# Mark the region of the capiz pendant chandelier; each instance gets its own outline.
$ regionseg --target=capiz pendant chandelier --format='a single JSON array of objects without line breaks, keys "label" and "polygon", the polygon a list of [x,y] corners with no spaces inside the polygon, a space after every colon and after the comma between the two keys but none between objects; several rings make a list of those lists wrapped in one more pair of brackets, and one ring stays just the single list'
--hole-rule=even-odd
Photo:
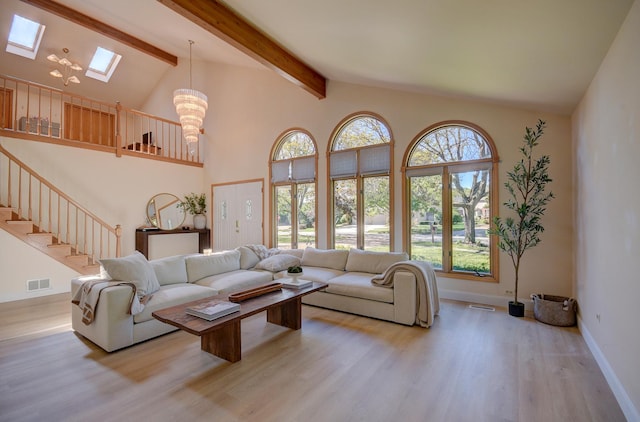
[{"label": "capiz pendant chandelier", "polygon": [[192,59],[191,52],[194,41],[189,40],[190,47],[189,66],[189,74],[190,84],[188,89],[178,89],[173,92],[173,102],[180,120],[183,136],[187,145],[189,153],[193,156],[197,152],[199,136],[208,105],[208,99],[206,95],[199,91],[192,89]]},{"label": "capiz pendant chandelier", "polygon": [[67,57],[70,50],[66,47],[62,49],[65,54],[64,58],[60,58],[54,54],[50,54],[47,59],[62,66],[62,72],[57,69],[52,70],[49,74],[54,77],[62,79],[64,86],[68,86],[70,82],[78,84],[81,83],[77,76],[74,75],[74,72],[81,71],[84,69],[77,63],[72,63]]}]

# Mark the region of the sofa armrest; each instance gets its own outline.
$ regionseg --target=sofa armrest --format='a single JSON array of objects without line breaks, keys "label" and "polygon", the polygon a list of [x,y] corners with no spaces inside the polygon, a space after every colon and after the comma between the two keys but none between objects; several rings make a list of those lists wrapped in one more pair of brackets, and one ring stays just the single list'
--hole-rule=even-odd
[{"label": "sofa armrest", "polygon": [[411,273],[406,271],[397,271],[394,275],[393,285],[394,291],[394,305],[395,321],[402,324],[413,325],[416,319],[417,305],[417,292],[415,276]]},{"label": "sofa armrest", "polygon": [[[72,328],[79,333],[108,352],[133,344],[133,316],[129,314],[132,291],[131,286],[112,286],[103,290],[95,313],[94,321],[88,325],[82,323],[82,310],[76,305],[72,303]],[[79,287],[85,278],[72,280],[72,295]]]}]

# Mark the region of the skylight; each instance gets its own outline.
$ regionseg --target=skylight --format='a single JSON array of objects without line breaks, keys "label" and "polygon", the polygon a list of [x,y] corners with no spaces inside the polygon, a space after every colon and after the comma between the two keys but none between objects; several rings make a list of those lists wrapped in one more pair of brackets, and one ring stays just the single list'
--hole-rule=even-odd
[{"label": "skylight", "polygon": [[85,76],[93,78],[104,82],[108,82],[116,68],[122,56],[111,51],[98,46],[89,65]]},{"label": "skylight", "polygon": [[14,15],[8,39],[6,50],[8,52],[28,58],[35,59],[45,30],[45,26],[18,15]]}]

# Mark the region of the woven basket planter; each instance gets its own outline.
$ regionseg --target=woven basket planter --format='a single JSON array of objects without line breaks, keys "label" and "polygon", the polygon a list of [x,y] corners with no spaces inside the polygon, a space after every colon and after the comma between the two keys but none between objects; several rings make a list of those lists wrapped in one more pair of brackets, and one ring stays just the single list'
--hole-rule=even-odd
[{"label": "woven basket planter", "polygon": [[577,305],[576,301],[572,298],[558,296],[539,294],[535,294],[531,296],[534,302],[534,317],[539,321],[548,324],[558,326],[572,326],[576,324],[576,309]]}]

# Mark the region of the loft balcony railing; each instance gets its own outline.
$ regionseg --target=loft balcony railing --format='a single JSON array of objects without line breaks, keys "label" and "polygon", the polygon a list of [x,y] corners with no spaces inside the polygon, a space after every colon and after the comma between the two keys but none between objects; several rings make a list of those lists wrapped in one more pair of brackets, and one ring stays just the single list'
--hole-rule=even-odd
[{"label": "loft balcony railing", "polygon": [[118,156],[126,155],[173,162],[186,165],[203,166],[199,149],[194,155],[190,154],[183,139],[180,123],[124,107],[120,103],[112,104],[87,98],[42,85],[6,76],[0,75],[0,136],[41,141],[114,153]]}]

